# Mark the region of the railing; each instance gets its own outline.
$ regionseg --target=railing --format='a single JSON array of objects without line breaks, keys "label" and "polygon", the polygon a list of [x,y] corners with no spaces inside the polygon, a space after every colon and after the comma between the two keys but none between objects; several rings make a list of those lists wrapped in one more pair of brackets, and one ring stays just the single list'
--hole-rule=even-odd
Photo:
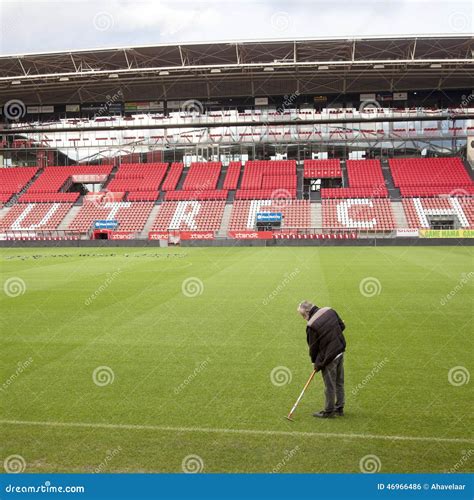
[{"label": "railing", "polygon": [[[353,108],[329,109],[320,111],[308,109],[287,109],[282,112],[275,110],[250,110],[246,112],[226,111],[211,111],[206,114],[193,113],[189,112],[173,113],[169,115],[156,114],[138,114],[130,116],[116,116],[102,117],[98,119],[81,118],[69,119],[60,119],[56,121],[44,122],[37,121],[13,123],[9,125],[9,130],[18,130],[36,128],[48,129],[52,132],[56,129],[107,129],[121,127],[126,127],[127,129],[152,127],[165,128],[176,126],[197,125],[209,125],[213,126],[239,123],[244,124],[265,124],[296,119],[300,122],[337,122],[342,120],[363,122],[380,119],[431,119],[435,120],[439,119],[450,120],[470,117],[474,112],[474,107],[463,107],[440,109],[428,109],[420,107],[412,109],[373,107],[368,106],[359,109]],[[139,120],[137,124],[132,122]]]},{"label": "railing", "polygon": [[78,231],[62,230],[6,230],[0,233],[0,240],[7,241],[12,240],[33,241],[37,240],[41,241],[70,240],[74,240],[87,239],[86,235]]},{"label": "railing", "polygon": [[[391,230],[376,230],[356,228],[352,229],[346,228],[308,228],[288,227],[286,228],[276,228],[266,231],[259,231],[255,229],[247,229],[230,231],[224,235],[219,235],[217,231],[179,231],[173,230],[151,231],[143,237],[141,232],[114,232],[110,232],[109,240],[166,240],[173,244],[182,241],[207,241],[229,239],[382,239],[397,238],[397,229]],[[91,240],[93,236],[83,232],[64,230],[8,230],[0,233],[0,241],[18,240],[23,241],[56,241]],[[438,226],[436,230],[449,230],[456,229],[451,226]],[[235,233],[231,237],[228,233]]]},{"label": "railing", "polygon": [[177,242],[181,240],[212,240],[217,239],[217,231],[210,230],[208,231],[202,231],[198,230],[194,231],[190,231],[166,230],[161,231],[159,230],[151,230],[146,237],[151,240],[167,240],[172,243]]},{"label": "railing", "polygon": [[319,237],[322,239],[327,238],[342,239],[365,238],[391,238],[396,236],[396,230],[376,230],[356,228],[329,228],[325,227],[317,228],[307,228],[287,227],[285,228],[277,228],[273,230],[275,236],[282,239],[288,236],[304,237],[308,237],[316,239]]}]

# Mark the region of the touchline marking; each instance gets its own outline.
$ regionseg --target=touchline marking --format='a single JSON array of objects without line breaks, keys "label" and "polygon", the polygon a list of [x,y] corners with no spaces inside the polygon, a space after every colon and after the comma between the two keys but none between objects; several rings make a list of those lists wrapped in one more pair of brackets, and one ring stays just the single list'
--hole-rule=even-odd
[{"label": "touchline marking", "polygon": [[365,439],[397,441],[445,442],[448,443],[474,443],[474,439],[454,438],[426,437],[386,435],[360,434],[326,433],[299,431],[280,431],[241,429],[209,428],[195,427],[180,427],[128,424],[87,423],[73,422],[55,422],[33,421],[9,420],[0,420],[0,424],[7,425],[41,426],[52,427],[68,427],[87,428],[110,429],[137,430],[146,430],[162,432],[178,432],[201,433],[230,434],[234,434],[270,436],[291,436],[354,439]]}]

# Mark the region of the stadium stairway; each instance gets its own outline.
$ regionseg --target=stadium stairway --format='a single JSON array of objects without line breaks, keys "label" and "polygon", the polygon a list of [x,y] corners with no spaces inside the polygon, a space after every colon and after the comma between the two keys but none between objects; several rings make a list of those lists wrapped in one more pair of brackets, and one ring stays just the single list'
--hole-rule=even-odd
[{"label": "stadium stairway", "polygon": [[349,187],[348,174],[346,166],[346,163],[343,159],[342,161],[341,159],[340,164],[342,175],[342,187]]},{"label": "stadium stairway", "polygon": [[229,203],[225,205],[225,206],[221,223],[219,230],[217,233],[218,238],[219,237],[226,237],[229,229],[229,225],[233,206],[233,205]]},{"label": "stadium stairway", "polygon": [[388,191],[389,196],[392,200],[401,198],[400,190],[395,187],[393,179],[390,170],[389,165],[387,160],[381,160],[381,165],[386,187]]},{"label": "stadium stairway", "polygon": [[409,227],[405,212],[401,201],[395,201],[391,200],[391,204],[394,216],[396,228],[407,228]]},{"label": "stadium stairway", "polygon": [[66,215],[57,228],[59,230],[67,230],[70,224],[74,219],[82,207],[82,205],[76,205],[71,208],[71,209]]},{"label": "stadium stairway", "polygon": [[464,159],[461,159],[463,164],[466,169],[468,173],[468,174],[473,181],[474,183],[474,171],[471,167],[468,160]]},{"label": "stadium stairway", "polygon": [[182,190],[183,186],[189,172],[190,167],[189,166],[184,168],[179,179],[175,189],[176,191],[178,190]]},{"label": "stadium stairway", "polygon": [[109,175],[106,182],[104,184],[101,189],[107,191],[107,187],[112,181],[114,178],[119,168],[116,164],[116,166],[114,166]]},{"label": "stadium stairway", "polygon": [[321,192],[319,191],[310,191],[309,196],[310,201],[312,202],[316,202],[321,203]]},{"label": "stadium stairway", "polygon": [[2,217],[5,217],[9,211],[11,207],[7,206],[2,207],[4,208],[0,208],[0,220],[4,218]]},{"label": "stadium stairway", "polygon": [[156,218],[161,205],[154,205],[141,233],[139,237],[141,238],[148,239],[148,234],[151,230]]},{"label": "stadium stairway", "polygon": [[160,189],[159,194],[157,200],[159,202],[163,202],[165,201],[166,193],[165,191],[161,191]]},{"label": "stadium stairway", "polygon": [[243,176],[243,172],[244,168],[241,167],[240,172],[239,178],[237,184],[237,190],[241,189],[241,185]]},{"label": "stadium stairway", "polygon": [[220,176],[219,176],[216,189],[218,190],[222,190],[227,172],[227,168],[229,167],[222,166]]},{"label": "stadium stairway", "polygon": [[297,198],[302,200],[303,196],[304,174],[304,168],[302,163],[299,167],[297,164],[297,169],[296,173],[297,177]]},{"label": "stadium stairway", "polygon": [[318,202],[320,203],[311,203],[311,226],[317,228],[321,228],[323,227],[322,216],[322,203]]}]

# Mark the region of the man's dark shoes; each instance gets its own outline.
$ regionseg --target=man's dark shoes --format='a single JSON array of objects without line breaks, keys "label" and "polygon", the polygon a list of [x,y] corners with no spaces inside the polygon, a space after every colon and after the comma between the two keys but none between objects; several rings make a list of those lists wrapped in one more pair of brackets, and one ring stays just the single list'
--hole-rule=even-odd
[{"label": "man's dark shoes", "polygon": [[320,411],[313,414],[314,417],[323,418],[334,418],[335,416],[335,412],[332,412]]},{"label": "man's dark shoes", "polygon": [[344,413],[343,408],[340,408],[335,410],[335,414],[336,416],[340,416],[340,417],[344,416]]}]

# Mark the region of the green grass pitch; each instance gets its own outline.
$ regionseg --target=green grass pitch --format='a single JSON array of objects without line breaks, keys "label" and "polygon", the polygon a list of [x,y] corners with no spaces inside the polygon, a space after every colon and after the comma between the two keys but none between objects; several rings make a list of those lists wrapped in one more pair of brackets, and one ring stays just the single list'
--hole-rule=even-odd
[{"label": "green grass pitch", "polygon": [[[472,380],[474,267],[472,247],[353,248],[223,248],[1,249],[1,276],[1,461],[7,464],[13,455],[20,455],[20,466],[27,472],[174,472],[199,470],[205,472],[352,472],[376,470],[383,472],[465,472],[473,470]],[[328,420],[315,419],[311,413],[323,407],[322,379],[318,373],[297,411],[293,423],[284,419],[311,372],[303,321],[295,311],[302,298],[336,308],[346,323],[346,417]]]}]

